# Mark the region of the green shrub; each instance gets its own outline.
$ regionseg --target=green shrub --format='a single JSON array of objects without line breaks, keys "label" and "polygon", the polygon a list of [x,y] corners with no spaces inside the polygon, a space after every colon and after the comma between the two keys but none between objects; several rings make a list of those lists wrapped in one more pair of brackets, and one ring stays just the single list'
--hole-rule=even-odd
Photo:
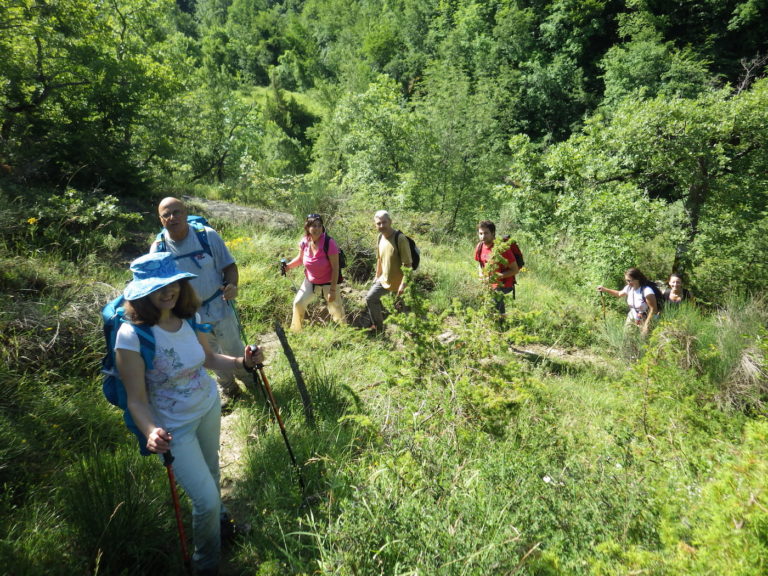
[{"label": "green shrub", "polygon": [[63,191],[38,190],[18,192],[27,196],[22,201],[14,203],[8,191],[0,188],[0,199],[3,205],[2,211],[10,215],[12,223],[3,233],[6,246],[12,252],[27,255],[40,251],[49,255],[56,254],[65,259],[76,261],[93,252],[107,254],[117,250],[129,240],[129,230],[142,220],[141,214],[124,211],[117,197],[97,191],[86,192],[70,188]]},{"label": "green shrub", "polygon": [[744,442],[731,462],[719,470],[712,481],[702,491],[700,501],[692,513],[691,522],[693,527],[691,541],[678,549],[691,552],[679,555],[678,562],[682,573],[697,574],[727,574],[735,576],[750,576],[764,573],[768,567],[768,491],[765,480],[768,476],[768,422],[760,420],[748,424],[745,429]]}]

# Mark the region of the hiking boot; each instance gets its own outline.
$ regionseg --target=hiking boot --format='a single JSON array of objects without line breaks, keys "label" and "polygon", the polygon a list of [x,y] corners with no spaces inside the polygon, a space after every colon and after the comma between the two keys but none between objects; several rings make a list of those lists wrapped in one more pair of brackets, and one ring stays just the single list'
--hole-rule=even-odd
[{"label": "hiking boot", "polygon": [[370,337],[376,337],[382,335],[384,331],[383,329],[379,329],[376,325],[372,325],[367,328],[364,329],[365,334]]},{"label": "hiking boot", "polygon": [[221,544],[222,548],[230,545],[242,535],[248,532],[249,526],[245,525],[241,526],[234,521],[227,511],[221,515]]}]

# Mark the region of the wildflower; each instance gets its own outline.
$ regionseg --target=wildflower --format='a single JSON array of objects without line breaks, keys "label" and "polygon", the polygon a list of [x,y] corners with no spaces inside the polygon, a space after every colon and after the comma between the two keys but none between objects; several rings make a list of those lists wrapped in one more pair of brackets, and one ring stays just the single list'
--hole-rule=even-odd
[{"label": "wildflower", "polygon": [[36,225],[39,220],[38,218],[34,217],[30,217],[27,221],[29,225]]},{"label": "wildflower", "polygon": [[545,483],[549,483],[548,484],[552,482],[552,478],[549,476],[547,475],[542,478],[542,479]]}]

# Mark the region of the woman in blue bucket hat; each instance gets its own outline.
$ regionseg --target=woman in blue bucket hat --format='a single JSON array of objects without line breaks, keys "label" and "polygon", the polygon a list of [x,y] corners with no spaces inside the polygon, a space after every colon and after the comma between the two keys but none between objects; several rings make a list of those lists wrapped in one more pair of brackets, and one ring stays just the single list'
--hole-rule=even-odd
[{"label": "woman in blue bucket hat", "polygon": [[[158,455],[173,449],[175,475],[192,501],[194,550],[193,559],[197,574],[217,574],[221,552],[220,516],[222,512],[219,481],[219,451],[221,416],[220,400],[216,382],[205,369],[222,371],[241,366],[251,372],[264,359],[261,350],[247,346],[241,358],[214,353],[209,346],[197,313],[201,301],[189,282],[194,274],[178,271],[172,254],[163,252],[144,255],[130,263],[133,279],[124,290],[126,316],[131,321],[123,323],[118,332],[115,345],[116,363],[127,393],[129,410],[134,420],[147,439],[147,448]],[[152,366],[148,368],[142,356],[139,336],[132,324],[149,326],[155,341],[155,352]]]}]

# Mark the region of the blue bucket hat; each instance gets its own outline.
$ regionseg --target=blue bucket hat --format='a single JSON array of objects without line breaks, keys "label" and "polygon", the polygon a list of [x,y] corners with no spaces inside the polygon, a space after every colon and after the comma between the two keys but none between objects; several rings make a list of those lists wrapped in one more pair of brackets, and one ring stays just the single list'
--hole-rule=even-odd
[{"label": "blue bucket hat", "polygon": [[129,301],[140,299],[168,285],[185,278],[196,278],[195,274],[178,271],[173,255],[169,252],[157,252],[142,256],[131,263],[130,269],[133,273],[133,279],[125,288],[123,294],[125,299]]}]

